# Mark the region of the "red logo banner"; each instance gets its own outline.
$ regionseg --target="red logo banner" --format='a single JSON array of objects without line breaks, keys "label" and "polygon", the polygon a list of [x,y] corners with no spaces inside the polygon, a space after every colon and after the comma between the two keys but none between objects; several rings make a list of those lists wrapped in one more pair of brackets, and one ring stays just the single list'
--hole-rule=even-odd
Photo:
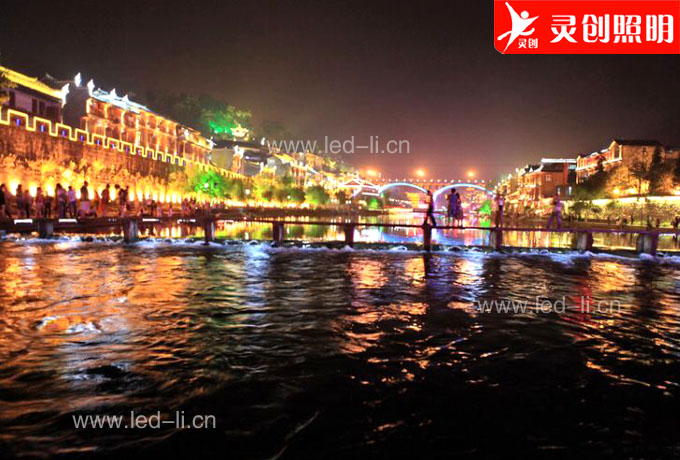
[{"label": "red logo banner", "polygon": [[680,54],[680,0],[597,0],[593,1],[571,0],[494,0],[494,43],[497,50],[504,54]]}]

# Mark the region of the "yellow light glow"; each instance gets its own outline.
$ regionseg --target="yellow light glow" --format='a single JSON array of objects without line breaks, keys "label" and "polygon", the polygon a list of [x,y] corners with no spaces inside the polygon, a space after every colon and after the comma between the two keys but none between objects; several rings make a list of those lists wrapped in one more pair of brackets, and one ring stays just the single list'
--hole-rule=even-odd
[{"label": "yellow light glow", "polygon": [[416,175],[421,178],[425,176],[425,172],[424,169],[419,169],[417,170],[416,171]]},{"label": "yellow light glow", "polygon": [[370,177],[376,177],[378,175],[377,171],[376,171],[372,169],[368,169],[366,172],[366,174]]},{"label": "yellow light glow", "polygon": [[475,171],[471,170],[467,172],[467,177],[471,179],[475,177],[476,174]]},{"label": "yellow light glow", "polygon": [[7,79],[17,84],[61,100],[61,91],[54,89],[43,83],[37,78],[28,76],[4,67],[0,66],[0,72],[4,73]]}]

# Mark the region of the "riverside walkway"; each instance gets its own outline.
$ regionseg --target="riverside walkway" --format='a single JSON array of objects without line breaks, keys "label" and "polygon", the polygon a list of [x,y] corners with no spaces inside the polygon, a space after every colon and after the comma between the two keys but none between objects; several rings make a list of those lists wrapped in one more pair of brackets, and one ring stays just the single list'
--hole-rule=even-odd
[{"label": "riverside walkway", "polygon": [[432,234],[434,230],[456,230],[465,231],[474,230],[490,232],[488,242],[485,246],[493,250],[503,251],[503,236],[509,232],[544,233],[567,233],[572,235],[571,248],[580,252],[592,251],[593,247],[593,234],[602,234],[637,235],[636,246],[637,253],[656,255],[660,235],[680,235],[680,230],[671,229],[611,228],[564,228],[554,229],[523,227],[493,227],[437,225],[438,226],[392,223],[345,222],[340,221],[260,218],[247,218],[241,215],[227,214],[202,215],[191,216],[157,217],[109,217],[70,219],[47,219],[43,218],[27,219],[0,220],[0,231],[12,233],[37,233],[42,238],[49,238],[58,233],[90,233],[107,229],[123,233],[123,238],[126,243],[132,243],[138,240],[140,229],[166,225],[182,225],[203,229],[205,243],[214,241],[218,221],[259,223],[272,225],[272,241],[280,245],[285,239],[285,225],[296,225],[342,226],[344,236],[344,243],[350,247],[354,245],[355,230],[360,227],[399,228],[413,228],[422,229],[423,248],[429,252],[432,248]]}]

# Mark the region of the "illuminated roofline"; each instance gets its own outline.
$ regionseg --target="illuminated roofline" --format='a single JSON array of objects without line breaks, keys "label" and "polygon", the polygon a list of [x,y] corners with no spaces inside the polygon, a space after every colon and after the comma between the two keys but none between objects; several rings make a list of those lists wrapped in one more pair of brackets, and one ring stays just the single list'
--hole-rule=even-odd
[{"label": "illuminated roofline", "polygon": [[62,100],[62,93],[61,89],[55,89],[45,84],[35,77],[31,77],[0,65],[0,72],[4,73],[7,79],[18,85],[31,89],[59,100]]}]

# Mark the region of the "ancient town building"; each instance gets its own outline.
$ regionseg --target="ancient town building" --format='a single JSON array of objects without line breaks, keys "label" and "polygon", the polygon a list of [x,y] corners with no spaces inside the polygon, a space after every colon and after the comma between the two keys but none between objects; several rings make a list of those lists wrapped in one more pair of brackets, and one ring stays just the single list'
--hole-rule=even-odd
[{"label": "ancient town building", "polygon": [[637,140],[613,139],[609,146],[599,151],[586,155],[579,155],[577,158],[576,171],[578,183],[582,182],[597,171],[598,165],[601,163],[606,171],[622,165],[628,169],[635,161],[640,160],[648,163],[651,159],[652,155],[656,149],[661,149],[661,153],[665,158],[666,150],[662,144],[655,140]]},{"label": "ancient town building", "polygon": [[63,100],[63,96],[62,91],[54,88],[42,82],[37,78],[28,76],[16,71],[0,66],[0,72],[6,80],[10,82],[11,86],[0,88],[4,96],[2,106],[3,110],[12,109],[55,122],[61,122],[61,111]]}]

